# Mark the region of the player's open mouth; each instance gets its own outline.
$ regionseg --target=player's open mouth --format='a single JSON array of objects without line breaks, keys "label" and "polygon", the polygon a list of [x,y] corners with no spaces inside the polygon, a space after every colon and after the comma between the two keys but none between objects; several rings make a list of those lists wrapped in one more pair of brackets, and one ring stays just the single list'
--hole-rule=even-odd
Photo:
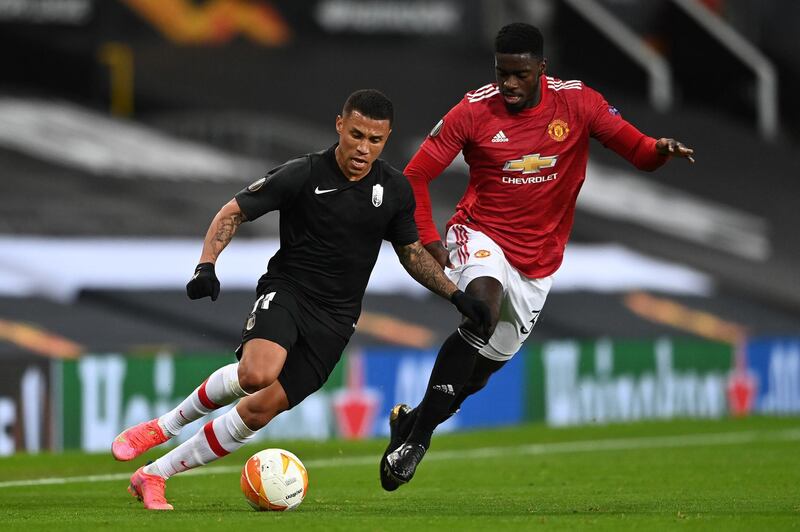
[{"label": "player's open mouth", "polygon": [[362,169],[368,165],[367,161],[359,158],[353,158],[352,157],[351,162],[354,167],[358,169]]},{"label": "player's open mouth", "polygon": [[514,94],[508,93],[503,93],[503,97],[506,103],[512,105],[518,104],[522,99],[522,96]]}]

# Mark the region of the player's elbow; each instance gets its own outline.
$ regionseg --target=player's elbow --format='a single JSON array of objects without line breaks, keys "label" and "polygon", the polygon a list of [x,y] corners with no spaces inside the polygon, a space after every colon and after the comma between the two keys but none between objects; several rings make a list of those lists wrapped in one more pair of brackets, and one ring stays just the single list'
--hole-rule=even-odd
[{"label": "player's elbow", "polygon": [[244,214],[236,198],[233,198],[221,208],[218,214],[220,218],[229,219],[233,219],[240,223],[248,220]]}]

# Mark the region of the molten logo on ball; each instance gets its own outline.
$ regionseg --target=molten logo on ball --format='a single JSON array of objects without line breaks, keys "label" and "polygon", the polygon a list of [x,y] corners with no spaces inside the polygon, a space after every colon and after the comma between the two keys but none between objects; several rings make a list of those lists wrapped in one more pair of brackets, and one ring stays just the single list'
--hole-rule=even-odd
[{"label": "molten logo on ball", "polygon": [[291,452],[281,449],[267,449],[259,452],[248,459],[242,471],[241,482],[241,488],[248,502],[257,511],[281,511],[294,509],[302,502],[306,494],[308,486],[308,477],[307,472],[301,461]]}]

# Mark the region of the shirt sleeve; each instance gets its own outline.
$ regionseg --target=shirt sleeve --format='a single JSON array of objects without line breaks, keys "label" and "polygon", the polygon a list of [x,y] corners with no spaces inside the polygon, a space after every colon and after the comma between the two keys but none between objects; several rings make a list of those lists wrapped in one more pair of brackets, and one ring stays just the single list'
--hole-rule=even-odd
[{"label": "shirt sleeve", "polygon": [[417,229],[414,218],[415,208],[415,200],[410,185],[402,175],[398,175],[400,196],[398,202],[398,208],[387,228],[384,239],[398,246],[403,246],[416,242],[419,238]]},{"label": "shirt sleeve", "polygon": [[667,156],[659,154],[656,149],[656,139],[643,134],[630,124],[626,122],[624,126],[611,138],[604,145],[626,159],[639,169],[645,171],[652,171],[660,167],[668,160]]},{"label": "shirt sleeve", "polygon": [[469,141],[472,128],[472,114],[468,108],[469,104],[465,98],[451,109],[433,128],[421,146],[421,150],[423,150],[436,160],[445,166],[449,165],[456,156]]},{"label": "shirt sleeve", "polygon": [[298,194],[303,184],[310,175],[310,157],[302,157],[290,161],[269,171],[267,175],[256,181],[236,194],[235,198],[240,208],[249,222],[269,212],[281,209],[290,204]]},{"label": "shirt sleeve", "polygon": [[442,241],[433,219],[431,200],[429,190],[429,183],[443,171],[447,165],[439,162],[420,148],[403,171],[412,188],[416,204],[415,219],[423,246],[435,241]]},{"label": "shirt sleeve", "polygon": [[596,91],[585,85],[583,85],[583,93],[585,106],[590,135],[598,140],[605,145],[627,123],[616,108],[608,103],[603,96]]},{"label": "shirt sleeve", "polygon": [[614,151],[629,161],[640,170],[651,171],[663,165],[668,158],[659,154],[655,148],[656,139],[646,136],[628,122],[622,118],[619,111],[608,103],[599,93],[588,87],[584,86],[584,94],[589,120],[590,135],[597,139],[606,147]]},{"label": "shirt sleeve", "polygon": [[422,240],[424,245],[441,239],[433,221],[428,184],[445,169],[469,142],[473,121],[472,114],[469,109],[467,99],[465,98],[456,105],[436,124],[405,169],[404,173],[410,182],[416,199],[417,208],[415,216]]}]

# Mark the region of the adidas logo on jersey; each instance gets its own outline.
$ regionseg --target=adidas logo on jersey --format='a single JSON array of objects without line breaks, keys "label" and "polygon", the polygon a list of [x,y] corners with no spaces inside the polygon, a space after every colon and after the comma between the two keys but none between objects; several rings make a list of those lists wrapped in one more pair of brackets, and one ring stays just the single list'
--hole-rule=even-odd
[{"label": "adidas logo on jersey", "polygon": [[455,396],[454,386],[447,384],[448,385],[438,384],[440,385],[436,385],[432,386],[432,389],[438,391],[442,392],[446,394]]},{"label": "adidas logo on jersey", "polygon": [[492,138],[491,142],[494,143],[498,143],[507,142],[510,140],[506,136],[502,130],[501,130]]}]

